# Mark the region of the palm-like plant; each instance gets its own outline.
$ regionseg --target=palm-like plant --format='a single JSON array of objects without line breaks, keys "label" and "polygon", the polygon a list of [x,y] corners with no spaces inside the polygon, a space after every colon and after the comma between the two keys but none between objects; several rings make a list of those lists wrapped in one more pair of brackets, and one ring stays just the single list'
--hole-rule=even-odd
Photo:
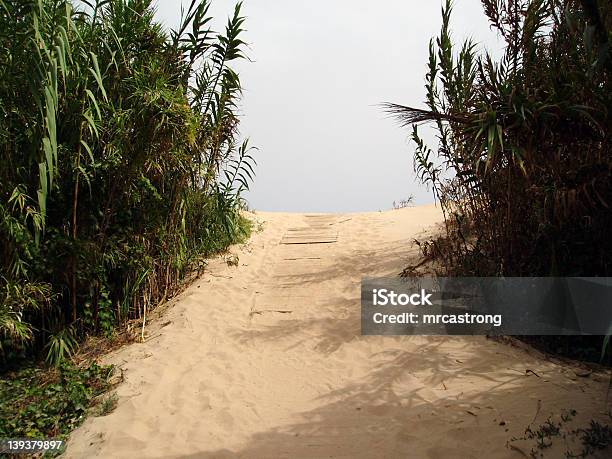
[{"label": "palm-like plant", "polygon": [[[452,273],[483,275],[605,274],[610,272],[610,254],[612,250],[606,229],[612,222],[612,164],[608,131],[611,102],[609,38],[612,13],[607,2],[558,0],[482,0],[485,13],[506,44],[504,56],[496,61],[488,53],[477,54],[474,42],[468,40],[456,49],[450,35],[451,2],[447,1],[442,13],[443,23],[439,37],[430,43],[429,70],[426,79],[427,107],[423,109],[388,103],[385,108],[404,125],[413,125],[412,138],[416,143],[415,168],[422,181],[431,185],[446,214],[448,237],[435,245]],[[437,149],[428,148],[419,136],[418,124],[431,121],[437,128],[439,143]]]}]

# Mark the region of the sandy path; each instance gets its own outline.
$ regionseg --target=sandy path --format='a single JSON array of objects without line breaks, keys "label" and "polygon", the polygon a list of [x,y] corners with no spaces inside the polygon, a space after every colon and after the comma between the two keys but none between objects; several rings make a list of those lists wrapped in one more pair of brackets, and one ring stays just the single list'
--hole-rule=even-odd
[{"label": "sandy path", "polygon": [[[125,369],[125,382],[118,387],[119,405],[109,416],[88,419],[70,440],[67,457],[135,458],[140,457],[348,458],[363,457],[522,457],[521,451],[504,446],[511,436],[520,436],[533,420],[541,423],[565,409],[577,409],[577,423],[602,415],[607,381],[599,376],[577,377],[571,370],[524,351],[482,338],[360,337],[359,284],[362,275],[394,275],[418,255],[411,241],[441,219],[438,209],[428,206],[381,213],[332,215],[320,221],[300,214],[256,213],[264,228],[247,244],[232,251],[239,256],[239,266],[228,266],[222,258],[211,262],[209,272],[188,289],[149,331],[151,339],[144,343],[127,346],[107,358]],[[337,243],[300,245],[278,244],[290,228],[309,228],[317,235],[325,224],[338,232]]]}]

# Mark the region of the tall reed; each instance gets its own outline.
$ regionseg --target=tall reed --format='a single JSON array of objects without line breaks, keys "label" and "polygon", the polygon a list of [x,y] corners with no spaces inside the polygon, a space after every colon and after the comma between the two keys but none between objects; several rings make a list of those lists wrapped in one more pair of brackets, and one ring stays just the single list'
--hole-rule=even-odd
[{"label": "tall reed", "polygon": [[[483,9],[492,27],[505,43],[505,52],[499,60],[479,50],[476,43],[469,39],[457,47],[450,34],[451,2],[447,0],[442,10],[442,27],[439,36],[430,42],[428,70],[426,78],[426,108],[389,104],[385,107],[405,126],[410,126],[415,144],[415,170],[422,181],[431,187],[445,214],[447,236],[424,244],[426,254],[437,257],[445,274],[471,276],[610,275],[612,271],[612,238],[608,235],[612,222],[612,154],[610,146],[611,70],[610,44],[612,13],[609,2],[592,0],[482,0]],[[421,123],[434,123],[439,145],[430,149],[422,139],[418,128]]]},{"label": "tall reed", "polygon": [[237,107],[241,96],[240,78],[231,65],[244,58],[242,5],[238,2],[222,33],[211,31],[210,0],[194,0],[185,8],[179,28],[168,31],[155,20],[152,0],[93,0],[76,2],[63,0],[14,0],[0,4],[0,136],[0,351],[5,358],[48,347],[50,360],[57,361],[69,353],[79,336],[91,332],[108,331],[127,320],[138,317],[175,291],[179,282],[201,256],[220,250],[242,236],[245,226],[241,216],[242,192],[253,178],[254,161],[247,143],[239,143]]}]

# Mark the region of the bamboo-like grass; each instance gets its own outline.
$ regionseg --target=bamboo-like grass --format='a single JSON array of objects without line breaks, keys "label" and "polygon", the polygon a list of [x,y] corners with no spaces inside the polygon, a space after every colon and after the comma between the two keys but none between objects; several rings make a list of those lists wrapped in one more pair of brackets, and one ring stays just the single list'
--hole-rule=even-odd
[{"label": "bamboo-like grass", "polygon": [[16,0],[0,4],[0,215],[0,356],[6,359],[47,349],[50,361],[57,362],[68,355],[78,340],[87,333],[110,332],[125,321],[136,318],[175,292],[181,280],[201,257],[223,249],[243,235],[247,226],[239,212],[243,204],[241,194],[253,178],[254,161],[247,143],[239,143],[237,105],[241,96],[240,78],[231,65],[244,57],[243,19],[239,2],[221,34],[210,29],[209,0],[192,0],[184,10],[179,28],[168,31],[155,21],[152,0]]},{"label": "bamboo-like grass", "polygon": [[[608,276],[612,274],[612,239],[609,234],[612,223],[612,154],[609,135],[612,92],[610,88],[612,15],[610,2],[593,0],[483,0],[483,9],[492,27],[505,42],[505,54],[497,60],[470,40],[455,46],[450,31],[452,3],[448,0],[442,10],[442,28],[439,36],[430,42],[428,72],[426,78],[426,107],[420,108],[388,103],[385,107],[402,125],[411,127],[415,145],[415,170],[420,180],[431,187],[445,214],[446,236],[423,244],[425,255],[439,259],[440,272],[447,275],[478,276],[551,276],[581,275]],[[436,128],[438,145],[432,149],[420,137],[419,125],[423,123],[432,123]]]}]

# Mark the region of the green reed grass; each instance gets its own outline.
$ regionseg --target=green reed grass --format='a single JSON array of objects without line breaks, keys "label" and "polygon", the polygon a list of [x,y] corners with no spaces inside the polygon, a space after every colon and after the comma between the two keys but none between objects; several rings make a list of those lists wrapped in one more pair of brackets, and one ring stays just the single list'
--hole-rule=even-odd
[{"label": "green reed grass", "polygon": [[[593,0],[483,0],[483,8],[492,28],[505,43],[505,53],[497,60],[470,39],[456,46],[450,32],[452,4],[448,0],[442,10],[442,27],[439,36],[430,42],[425,108],[417,108],[388,103],[385,108],[404,125],[412,127],[412,137],[416,145],[415,169],[420,179],[431,187],[445,214],[447,237],[425,243],[426,255],[438,257],[447,275],[484,276],[610,275],[612,266],[612,238],[608,235],[612,224],[612,156],[609,133],[612,92],[610,85],[612,13],[609,2]],[[426,145],[418,131],[421,123],[432,123],[436,129],[438,144],[433,148]]]},{"label": "green reed grass", "polygon": [[155,20],[152,0],[100,0],[94,1],[16,0],[0,4],[0,231],[0,348],[3,359],[47,349],[50,361],[58,362],[72,353],[79,338],[88,333],[108,332],[129,319],[139,318],[149,309],[175,292],[180,281],[200,257],[224,249],[243,234],[246,227],[240,213],[243,203],[241,195],[253,178],[254,159],[246,142],[239,142],[237,107],[241,96],[240,78],[231,65],[244,58],[242,5],[238,2],[223,31],[211,31],[210,0],[193,0],[185,8],[177,30],[167,30]]}]

